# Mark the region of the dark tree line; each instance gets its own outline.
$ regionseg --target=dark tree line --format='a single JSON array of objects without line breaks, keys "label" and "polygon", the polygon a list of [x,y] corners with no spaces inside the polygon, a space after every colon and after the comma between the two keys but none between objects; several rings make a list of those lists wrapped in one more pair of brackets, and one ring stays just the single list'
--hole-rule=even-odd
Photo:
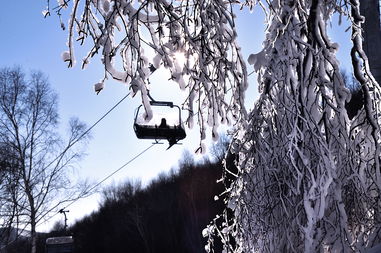
[{"label": "dark tree line", "polygon": [[203,252],[206,241],[202,236],[202,231],[206,226],[223,208],[223,204],[220,200],[214,201],[214,196],[222,192],[222,185],[216,182],[222,175],[222,161],[214,162],[207,160],[200,164],[196,164],[191,159],[181,163],[178,173],[163,174],[149,184],[149,186],[143,189],[140,184],[128,182],[122,186],[105,189],[103,203],[98,211],[78,222],[70,229],[75,238],[76,252],[84,253],[89,252],[145,252],[149,253],[160,252]]}]

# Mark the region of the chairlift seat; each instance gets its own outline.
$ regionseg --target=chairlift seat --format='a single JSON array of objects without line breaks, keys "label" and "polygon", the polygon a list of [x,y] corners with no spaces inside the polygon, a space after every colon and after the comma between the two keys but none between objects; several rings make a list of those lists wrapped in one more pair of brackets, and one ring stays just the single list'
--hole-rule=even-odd
[{"label": "chairlift seat", "polygon": [[[176,107],[178,110],[179,119],[178,117],[179,123],[178,125],[156,125],[158,124],[152,125],[143,124],[138,123],[138,116],[141,106],[139,106],[136,112],[134,126],[134,130],[137,138],[142,139],[146,139],[161,140],[165,139],[173,143],[175,143],[180,140],[184,139],[186,137],[186,133],[184,129],[181,124],[181,111],[179,106],[175,105],[171,102],[156,101],[152,101],[149,103],[153,106],[162,106],[171,108]],[[167,121],[163,118],[164,123]]]},{"label": "chairlift seat", "polygon": [[157,140],[164,139],[183,140],[186,136],[185,130],[180,126],[169,126],[165,128],[157,126],[158,125],[153,126],[147,125],[140,125],[136,123],[134,125],[134,130],[138,139],[153,139]]}]

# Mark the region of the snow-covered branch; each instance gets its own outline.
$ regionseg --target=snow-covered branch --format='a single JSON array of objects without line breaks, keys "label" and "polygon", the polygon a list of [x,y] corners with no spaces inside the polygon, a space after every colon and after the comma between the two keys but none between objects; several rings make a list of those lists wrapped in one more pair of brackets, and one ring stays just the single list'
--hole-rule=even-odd
[{"label": "snow-covered branch", "polygon": [[[302,1],[267,1],[269,23],[263,50],[249,57],[249,62],[258,74],[258,81],[261,94],[249,116],[248,128],[243,126],[237,133],[232,147],[239,155],[239,174],[234,182],[226,191],[226,204],[233,212],[230,219],[220,217],[205,230],[205,236],[219,234],[227,252],[338,252],[362,251],[380,242],[380,171],[379,88],[370,73],[366,57],[361,46],[361,23],[363,19],[360,14],[358,1],[324,1],[320,0]],[[327,25],[334,11],[351,19],[353,44],[352,55],[356,79],[360,81],[364,96],[364,105],[353,119],[349,120],[345,106],[352,97],[340,73],[339,65],[335,55],[338,45],[330,41],[327,32]],[[211,252],[213,240],[209,240],[208,248]],[[258,1],[245,1],[254,4]]]},{"label": "snow-covered branch", "polygon": [[[234,17],[232,10],[232,4],[236,1],[209,1],[187,0],[182,1],[152,0],[137,1],[127,0],[93,0],[84,1],[74,0],[68,27],[68,51],[63,54],[63,59],[69,62],[69,67],[74,65],[74,39],[84,43],[89,39],[92,47],[88,54],[83,58],[82,68],[86,66],[94,55],[101,54],[103,63],[105,67],[105,80],[109,77],[130,85],[134,95],[140,91],[146,110],[148,119],[152,116],[147,96],[149,92],[148,79],[152,70],[162,66],[170,70],[172,80],[176,81],[181,89],[189,91],[189,97],[183,104],[184,109],[189,111],[188,125],[192,128],[193,114],[201,108],[198,120],[201,131],[201,139],[205,139],[205,130],[209,125],[212,129],[213,135],[217,140],[217,128],[220,123],[231,123],[246,115],[243,105],[244,93],[247,87],[247,70],[236,41]],[[177,59],[179,54],[183,54],[187,60],[183,63]],[[69,2],[61,2],[62,7]]]}]

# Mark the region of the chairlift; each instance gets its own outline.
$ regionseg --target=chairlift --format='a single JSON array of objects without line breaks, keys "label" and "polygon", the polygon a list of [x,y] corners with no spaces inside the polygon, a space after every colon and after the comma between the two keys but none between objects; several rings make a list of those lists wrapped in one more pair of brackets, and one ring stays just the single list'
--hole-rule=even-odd
[{"label": "chairlift", "polygon": [[46,248],[45,252],[48,253],[73,253],[74,251],[74,240],[72,236],[62,236],[58,237],[51,237],[46,239]]},{"label": "chairlift", "polygon": [[153,107],[165,107],[174,108],[174,107],[178,109],[178,124],[171,125],[166,122],[170,122],[167,117],[162,117],[160,123],[156,122],[145,122],[140,123],[138,118],[140,109],[141,109],[142,105],[139,106],[136,111],[134,123],[134,130],[138,139],[151,139],[155,140],[155,144],[159,144],[159,140],[168,140],[169,144],[168,149],[178,142],[186,137],[185,131],[182,125],[181,116],[181,110],[179,106],[175,105],[171,102],[159,101],[150,101],[150,105]]}]

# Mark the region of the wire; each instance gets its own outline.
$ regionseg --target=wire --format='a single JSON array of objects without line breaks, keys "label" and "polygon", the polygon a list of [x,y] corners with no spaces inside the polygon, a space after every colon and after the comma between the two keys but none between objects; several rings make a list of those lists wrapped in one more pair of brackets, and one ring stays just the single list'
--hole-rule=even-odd
[{"label": "wire", "polygon": [[[68,205],[63,208],[64,209],[68,208],[70,206],[79,200],[83,198],[83,196],[90,192],[89,197],[95,193],[91,193],[94,189],[100,185],[115,174],[121,170],[147,151],[155,145],[151,143],[151,145],[142,151],[127,162],[123,165],[114,171],[99,182],[93,186],[83,194],[74,200]],[[83,133],[65,149],[66,150],[59,155],[52,161],[45,167],[48,167],[56,161],[65,151],[73,146],[74,145],[87,134],[101,121],[110,113],[121,103],[130,95],[130,92],[127,94],[121,99],[110,109],[99,119],[90,127]],[[44,223],[48,221],[52,218],[59,213],[56,213],[45,221]]]},{"label": "wire", "polygon": [[[146,152],[153,147],[156,143],[153,143],[145,149],[136,155],[124,164],[117,169],[115,170],[100,181],[80,196],[74,200],[71,201],[70,204],[69,204],[59,210],[66,209],[72,205],[76,202],[83,199],[83,196],[86,195],[88,196],[84,197],[86,198],[96,193],[94,191],[93,193],[90,192],[92,191],[108,179],[124,168],[128,165]],[[47,222],[60,213],[58,212],[48,218],[42,223],[37,224],[36,227],[37,227],[42,224]],[[87,195],[89,192],[91,193],[91,194]]]},{"label": "wire", "polygon": [[120,104],[132,93],[130,92],[127,94],[121,99],[110,109],[99,119],[90,127],[85,131],[76,139],[72,142],[54,159],[47,165],[43,171],[55,162],[63,155],[67,152],[66,151],[76,144],[80,140],[85,136],[99,123],[110,113]]},{"label": "wire", "polygon": [[77,140],[72,143],[70,147],[74,145],[76,143],[88,133],[101,121],[110,113],[120,104],[129,96],[131,92],[130,92],[127,94],[121,99],[108,111],[97,121],[82,134]]},{"label": "wire", "polygon": [[[92,191],[108,179],[110,178],[125,167],[135,160],[143,154],[153,147],[156,143],[153,143],[148,147],[135,156],[117,169],[115,170],[110,174],[93,186],[88,190],[85,192],[90,192]],[[65,210],[67,208],[77,201],[82,198],[80,196],[79,198],[71,202],[71,203],[64,207]],[[95,193],[91,193],[93,194],[87,195],[90,196]]]}]

